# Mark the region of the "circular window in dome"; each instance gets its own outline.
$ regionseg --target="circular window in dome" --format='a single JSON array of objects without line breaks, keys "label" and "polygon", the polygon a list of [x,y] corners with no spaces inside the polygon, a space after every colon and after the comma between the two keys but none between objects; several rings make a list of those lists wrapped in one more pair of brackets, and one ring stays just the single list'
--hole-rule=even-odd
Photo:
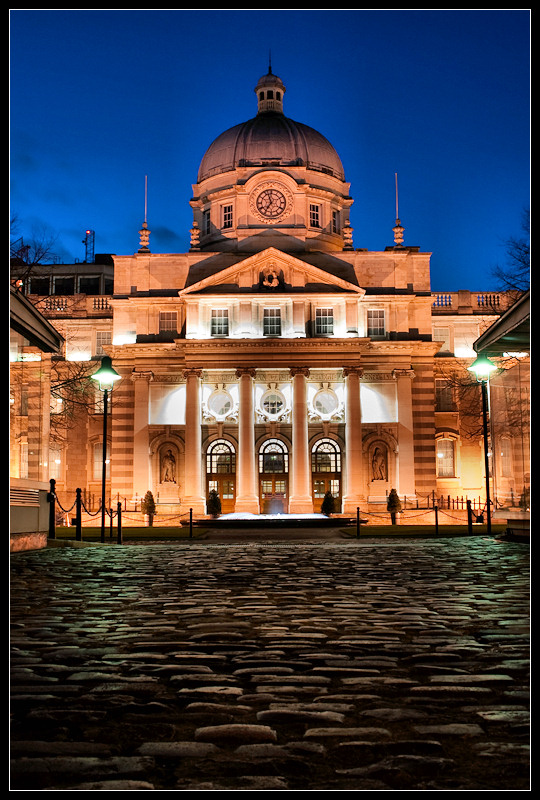
[{"label": "circular window in dome", "polygon": [[337,395],[330,389],[323,389],[318,391],[313,400],[313,406],[318,415],[323,418],[330,418],[338,410],[339,402]]},{"label": "circular window in dome", "polygon": [[232,411],[234,406],[234,402],[230,394],[224,390],[218,390],[212,394],[208,400],[208,409],[213,416],[217,419],[225,419]]},{"label": "circular window in dome", "polygon": [[261,400],[261,408],[265,416],[274,419],[278,418],[286,409],[286,404],[284,396],[279,392],[275,390],[271,390],[264,394]]}]

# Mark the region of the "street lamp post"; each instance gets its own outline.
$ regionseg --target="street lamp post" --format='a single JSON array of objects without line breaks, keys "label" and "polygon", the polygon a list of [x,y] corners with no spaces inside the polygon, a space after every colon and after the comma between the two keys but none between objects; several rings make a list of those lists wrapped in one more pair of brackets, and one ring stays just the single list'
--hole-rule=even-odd
[{"label": "street lamp post", "polygon": [[488,402],[487,387],[490,374],[498,368],[485,356],[479,355],[473,363],[467,369],[474,374],[481,386],[484,450],[485,477],[486,485],[486,508],[487,530],[488,535],[491,535],[491,520],[489,467],[488,444]]},{"label": "street lamp post", "polygon": [[105,506],[106,486],[107,441],[108,393],[113,387],[115,381],[122,377],[112,368],[112,359],[105,355],[102,359],[100,368],[90,377],[98,383],[100,391],[103,391],[103,445],[102,468],[101,505],[101,542],[105,542],[105,520],[106,510]]}]

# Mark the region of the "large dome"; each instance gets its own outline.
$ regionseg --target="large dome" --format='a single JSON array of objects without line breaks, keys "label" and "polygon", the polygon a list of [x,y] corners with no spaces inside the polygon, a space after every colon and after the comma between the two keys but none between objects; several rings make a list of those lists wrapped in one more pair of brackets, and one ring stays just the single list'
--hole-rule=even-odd
[{"label": "large dome", "polygon": [[206,152],[199,167],[198,183],[211,176],[241,167],[262,166],[301,166],[332,175],[344,181],[344,170],[337,152],[327,139],[315,129],[286,117],[282,112],[282,99],[285,88],[280,79],[270,72],[262,77],[255,88],[258,98],[258,113],[256,117],[230,128],[215,139]]}]

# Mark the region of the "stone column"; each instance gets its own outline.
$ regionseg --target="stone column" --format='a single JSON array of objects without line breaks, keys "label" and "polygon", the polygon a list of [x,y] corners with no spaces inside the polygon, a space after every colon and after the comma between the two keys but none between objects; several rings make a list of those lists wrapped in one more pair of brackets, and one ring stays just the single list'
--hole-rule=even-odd
[{"label": "stone column", "polygon": [[133,494],[143,498],[147,490],[152,490],[149,450],[148,421],[149,407],[149,383],[154,379],[151,371],[138,372],[134,369],[130,376],[134,384],[133,444]]},{"label": "stone column", "polygon": [[413,416],[412,403],[412,382],[414,378],[414,371],[406,369],[395,369],[393,374],[397,384],[398,438],[397,490],[400,497],[406,496],[411,498],[415,496],[416,489],[415,484]]},{"label": "stone column", "polygon": [[182,501],[182,512],[186,512],[191,508],[194,514],[206,514],[206,503],[202,486],[201,431],[200,378],[203,371],[195,369],[188,369],[183,373],[186,380],[186,402],[185,425],[185,464],[184,491]]},{"label": "stone column", "polygon": [[293,382],[292,419],[292,440],[293,450],[291,456],[292,465],[290,499],[289,504],[289,513],[313,513],[313,503],[311,489],[311,476],[308,434],[307,393],[307,379],[309,375],[309,368],[294,368],[290,370]]},{"label": "stone column", "polygon": [[365,502],[365,482],[362,465],[362,437],[360,391],[360,378],[363,372],[363,368],[353,367],[346,367],[344,371],[346,386],[346,428],[345,479],[346,485],[343,500],[343,513],[350,514],[356,514],[356,508]]},{"label": "stone column", "polygon": [[236,471],[236,494],[235,511],[259,514],[259,502],[257,484],[256,461],[254,433],[253,379],[256,371],[251,368],[243,368],[236,371],[236,375],[239,380],[239,407],[238,430],[238,453]]}]

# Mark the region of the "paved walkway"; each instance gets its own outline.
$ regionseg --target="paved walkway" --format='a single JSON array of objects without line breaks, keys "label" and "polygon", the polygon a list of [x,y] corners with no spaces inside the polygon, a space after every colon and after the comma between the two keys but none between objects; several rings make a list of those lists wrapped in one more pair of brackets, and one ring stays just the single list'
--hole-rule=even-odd
[{"label": "paved walkway", "polygon": [[211,535],[205,540],[162,544],[62,547],[11,555],[12,663],[11,688],[12,736],[11,790],[525,790],[529,789],[528,676],[529,546],[477,536],[436,540],[325,540],[315,535],[311,541],[219,541]]}]

